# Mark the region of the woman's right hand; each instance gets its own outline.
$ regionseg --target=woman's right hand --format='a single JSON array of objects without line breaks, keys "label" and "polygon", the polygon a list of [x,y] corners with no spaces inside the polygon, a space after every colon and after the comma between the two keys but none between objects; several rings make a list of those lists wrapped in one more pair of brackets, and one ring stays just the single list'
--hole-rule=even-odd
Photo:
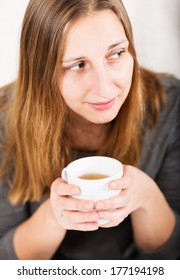
[{"label": "woman's right hand", "polygon": [[80,189],[78,186],[65,183],[60,177],[52,183],[51,188],[50,199],[50,203],[54,216],[61,227],[68,230],[90,231],[97,230],[99,227],[97,222],[99,218],[98,213],[94,211],[94,205],[93,201],[85,200],[80,199],[71,197],[74,195],[78,195],[80,193]]}]

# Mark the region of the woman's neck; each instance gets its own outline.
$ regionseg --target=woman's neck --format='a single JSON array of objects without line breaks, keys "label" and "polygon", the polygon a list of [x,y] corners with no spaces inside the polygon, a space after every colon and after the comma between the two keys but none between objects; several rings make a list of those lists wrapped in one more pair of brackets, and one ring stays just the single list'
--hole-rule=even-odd
[{"label": "woman's neck", "polygon": [[100,149],[104,143],[110,127],[110,124],[95,124],[88,121],[84,119],[79,116],[73,116],[72,121],[71,119],[70,133],[72,144],[72,148],[84,150],[89,150],[91,151]]}]

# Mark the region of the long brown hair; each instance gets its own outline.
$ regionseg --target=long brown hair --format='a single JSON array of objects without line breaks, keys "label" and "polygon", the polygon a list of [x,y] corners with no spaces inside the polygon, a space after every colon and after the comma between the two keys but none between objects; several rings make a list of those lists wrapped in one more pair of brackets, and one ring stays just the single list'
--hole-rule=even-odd
[{"label": "long brown hair", "polygon": [[[104,146],[99,153],[117,158],[125,163],[137,165],[140,157],[145,110],[147,102],[151,104],[153,116],[151,125],[155,124],[161,103],[160,98],[156,95],[157,90],[162,90],[160,84],[154,74],[140,68],[137,61],[134,45],[131,25],[127,14],[121,1],[115,0],[30,0],[25,14],[22,29],[20,47],[20,57],[18,78],[13,87],[13,92],[7,103],[1,97],[1,105],[6,103],[5,126],[5,133],[6,137],[0,173],[1,179],[4,174],[9,178],[13,175],[13,179],[11,183],[10,200],[14,203],[39,200],[44,194],[48,193],[51,184],[55,178],[59,177],[62,169],[71,159],[71,149],[67,131],[68,121],[67,110],[58,88],[58,80],[61,74],[61,64],[67,33],[75,21],[89,13],[107,9],[113,10],[123,25],[129,44],[129,50],[134,60],[134,66],[132,84],[129,94],[118,115],[112,123],[111,133]],[[156,79],[156,90],[152,87],[148,96],[149,89],[154,82]],[[146,81],[148,85],[148,92],[146,86]]]}]

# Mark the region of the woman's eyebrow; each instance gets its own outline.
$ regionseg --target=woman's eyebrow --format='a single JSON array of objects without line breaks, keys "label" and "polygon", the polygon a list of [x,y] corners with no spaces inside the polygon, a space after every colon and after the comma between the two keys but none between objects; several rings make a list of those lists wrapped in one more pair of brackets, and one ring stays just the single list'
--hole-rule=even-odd
[{"label": "woman's eyebrow", "polygon": [[[61,63],[67,63],[83,60],[87,59],[86,58],[85,56],[79,56],[81,57],[68,58],[61,61]],[[108,47],[107,51],[108,51],[114,48],[115,47],[116,47],[126,42],[128,42],[128,40],[126,39],[121,41],[120,41],[113,44]]]},{"label": "woman's eyebrow", "polygon": [[81,57],[73,58],[71,58],[63,60],[62,61],[61,63],[68,63],[73,61],[77,61],[86,59],[86,57],[82,56]]},{"label": "woman's eyebrow", "polygon": [[128,43],[129,41],[126,39],[123,40],[113,44],[108,47],[108,51],[115,47],[116,47],[126,42]]}]

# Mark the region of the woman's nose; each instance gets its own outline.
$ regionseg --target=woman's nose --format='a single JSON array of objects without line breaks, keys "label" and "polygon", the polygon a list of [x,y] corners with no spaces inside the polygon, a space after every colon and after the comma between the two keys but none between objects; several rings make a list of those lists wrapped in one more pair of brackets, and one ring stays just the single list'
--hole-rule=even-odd
[{"label": "woman's nose", "polygon": [[107,68],[103,65],[104,66],[99,67],[96,69],[94,69],[93,82],[93,89],[92,87],[93,93],[106,99],[112,96],[112,87],[110,73],[109,73]]}]

